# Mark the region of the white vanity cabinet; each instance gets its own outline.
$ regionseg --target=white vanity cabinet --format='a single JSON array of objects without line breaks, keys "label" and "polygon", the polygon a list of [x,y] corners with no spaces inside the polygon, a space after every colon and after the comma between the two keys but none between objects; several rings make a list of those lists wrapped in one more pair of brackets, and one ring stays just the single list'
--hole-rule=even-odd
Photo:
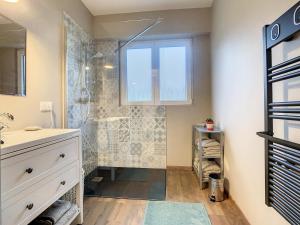
[{"label": "white vanity cabinet", "polygon": [[5,133],[1,136],[5,143],[1,147],[1,211],[2,225],[26,225],[67,192],[74,187],[76,187],[76,203],[78,207],[78,214],[74,215],[77,224],[83,224],[83,192],[81,137],[80,130],[53,129],[47,129],[33,132],[18,131]]}]

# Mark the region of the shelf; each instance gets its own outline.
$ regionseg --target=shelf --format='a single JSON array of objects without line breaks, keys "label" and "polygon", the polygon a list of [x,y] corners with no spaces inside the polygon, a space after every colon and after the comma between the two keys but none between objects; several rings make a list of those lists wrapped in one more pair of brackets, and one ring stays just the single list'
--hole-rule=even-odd
[{"label": "shelf", "polygon": [[196,129],[200,132],[205,133],[222,133],[223,131],[218,128],[215,128],[215,129],[211,131],[212,130],[206,130],[208,129],[204,127],[199,125],[196,125],[195,128]]},{"label": "shelf", "polygon": [[[221,153],[222,152],[220,148],[220,155],[210,156],[204,156],[203,154],[201,158],[206,159],[217,159],[222,158]],[[193,150],[194,154],[200,154],[202,152],[201,149],[195,148]]]},{"label": "shelf", "polygon": [[218,159],[222,158],[221,154],[220,156],[202,156],[203,159]]},{"label": "shelf", "polygon": [[[207,187],[208,185],[209,179],[203,179],[203,172],[202,168],[203,162],[208,160],[211,161],[215,161],[220,167],[222,176],[224,176],[224,132],[221,130],[217,128],[215,130],[211,131],[208,130],[202,126],[196,125],[197,126],[193,126],[193,130],[192,151],[193,152],[192,159],[193,166],[196,176],[197,174],[199,185],[200,183],[200,188],[203,189]],[[200,142],[199,145],[195,144],[195,140],[200,139],[198,140],[203,140],[203,138],[208,136],[210,138],[214,139],[219,142],[220,146],[217,150],[216,154],[210,155],[203,155],[205,149],[201,146]],[[197,168],[194,165],[195,162],[199,168]]]}]

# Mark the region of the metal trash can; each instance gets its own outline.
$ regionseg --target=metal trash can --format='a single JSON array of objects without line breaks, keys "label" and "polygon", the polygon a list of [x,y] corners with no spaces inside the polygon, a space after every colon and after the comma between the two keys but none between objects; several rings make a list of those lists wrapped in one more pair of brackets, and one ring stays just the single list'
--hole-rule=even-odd
[{"label": "metal trash can", "polygon": [[224,177],[223,179],[220,173],[213,173],[209,175],[209,197],[210,201],[217,202],[223,201],[224,199]]}]

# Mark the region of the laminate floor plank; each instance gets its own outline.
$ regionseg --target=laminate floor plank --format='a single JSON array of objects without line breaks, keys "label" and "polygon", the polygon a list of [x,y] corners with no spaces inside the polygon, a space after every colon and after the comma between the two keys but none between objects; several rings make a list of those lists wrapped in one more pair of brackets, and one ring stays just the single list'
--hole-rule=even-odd
[{"label": "laminate floor plank", "polygon": [[[208,196],[208,189],[201,190],[196,176],[192,171],[175,169],[167,171],[167,181],[166,200],[180,202],[200,202],[204,204],[206,208],[212,223],[212,225],[249,225],[249,224],[242,213],[236,205],[231,199],[224,200],[226,201],[214,203],[209,201]],[[94,197],[87,197],[84,201],[84,225],[143,225],[144,215],[147,201],[141,200],[118,199]]]}]

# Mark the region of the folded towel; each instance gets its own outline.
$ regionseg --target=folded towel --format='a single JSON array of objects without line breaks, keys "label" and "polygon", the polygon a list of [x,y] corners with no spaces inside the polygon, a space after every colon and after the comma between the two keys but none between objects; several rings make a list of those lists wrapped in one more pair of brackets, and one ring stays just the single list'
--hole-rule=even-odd
[{"label": "folded towel", "polygon": [[220,151],[219,150],[216,150],[212,151],[204,151],[203,154],[204,155],[216,154],[220,155]]},{"label": "folded towel", "polygon": [[206,153],[215,152],[220,152],[220,149],[211,149],[209,150],[205,150],[202,152]]},{"label": "folded towel", "polygon": [[220,146],[213,146],[211,147],[203,147],[204,152],[205,151],[216,150],[220,150]]},{"label": "folded towel", "polygon": [[203,161],[202,164],[202,170],[205,171],[219,171],[220,169],[220,167],[216,162],[212,161]]},{"label": "folded towel", "polygon": [[217,165],[217,163],[215,161],[203,160],[202,164],[202,168],[204,169],[208,167],[213,165]]},{"label": "folded towel", "polygon": [[215,172],[215,173],[220,172],[220,168],[218,167],[214,167],[216,168],[211,168],[203,170],[203,173],[208,173],[206,174],[210,173]]},{"label": "folded towel", "polygon": [[70,221],[75,215],[75,214],[79,212],[79,210],[77,206],[78,205],[72,204],[70,209],[65,213],[61,219],[59,219],[55,225],[64,225]]},{"label": "folded towel", "polygon": [[203,156],[210,157],[208,156],[219,157],[221,153],[221,151],[220,146],[214,146],[210,147],[204,147],[203,150]]},{"label": "folded towel", "polygon": [[214,139],[210,139],[206,140],[202,140],[201,143],[202,148],[203,147],[207,147],[220,146],[220,143],[218,142]]},{"label": "folded towel", "polygon": [[220,154],[218,153],[211,153],[207,154],[203,154],[203,157],[206,158],[216,158],[220,157]]},{"label": "folded towel", "polygon": [[40,220],[47,221],[51,221],[54,225],[71,207],[71,203],[67,201],[62,200],[58,200],[42,213],[37,219]]},{"label": "folded towel", "polygon": [[206,154],[219,153],[220,155],[220,151],[218,150],[215,150],[211,151],[205,151],[202,153]]},{"label": "folded towel", "polygon": [[220,167],[214,167],[216,168],[211,168],[203,170],[203,173],[207,173],[216,172],[216,173],[220,171]]}]

